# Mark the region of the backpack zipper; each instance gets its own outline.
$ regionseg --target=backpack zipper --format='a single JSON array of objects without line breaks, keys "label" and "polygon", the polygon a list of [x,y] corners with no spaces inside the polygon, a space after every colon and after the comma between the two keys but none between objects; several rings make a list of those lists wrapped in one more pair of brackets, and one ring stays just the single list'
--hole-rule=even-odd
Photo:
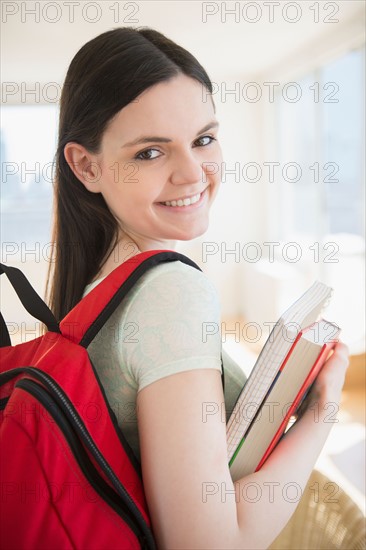
[{"label": "backpack zipper", "polygon": [[9,399],[9,396],[5,397],[0,399],[0,410],[4,410],[7,403]]},{"label": "backpack zipper", "polygon": [[138,539],[142,548],[153,548],[146,539],[146,535],[141,530],[138,520],[130,516],[134,511],[130,509],[129,502],[122,498],[113,489],[101,476],[88,456],[73,427],[70,423],[63,411],[45,388],[35,381],[30,379],[25,378],[18,381],[14,386],[22,389],[33,396],[37,401],[41,403],[54,420],[62,432],[84,476],[94,489],[109,506],[121,517],[134,533]]},{"label": "backpack zipper", "polygon": [[[60,387],[52,378],[42,371],[34,367],[19,367],[0,375],[0,379],[4,383],[23,372],[27,373],[41,381],[47,388],[52,395],[52,405],[57,403],[65,417],[74,425],[76,430],[84,443],[100,467],[112,484],[115,490],[134,517],[138,526],[139,532],[143,534],[144,539],[140,540],[142,547],[151,550],[155,550],[156,546],[154,540],[151,530],[145,520],[137,506],[95,444],[78,413],[70,400]],[[35,383],[39,388],[44,389],[43,387]],[[25,379],[23,379],[16,382],[18,383]],[[50,394],[45,390],[47,395]],[[52,406],[50,412],[52,414]]]}]

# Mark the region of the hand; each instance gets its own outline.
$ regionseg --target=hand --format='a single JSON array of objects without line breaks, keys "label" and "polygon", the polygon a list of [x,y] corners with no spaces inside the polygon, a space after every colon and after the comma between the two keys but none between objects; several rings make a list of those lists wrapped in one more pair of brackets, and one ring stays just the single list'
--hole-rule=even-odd
[{"label": "hand", "polygon": [[307,409],[311,408],[314,404],[320,402],[322,406],[330,402],[339,404],[341,397],[341,393],[344,383],[346,371],[349,365],[349,351],[347,346],[343,342],[338,342],[333,349],[314,382],[308,394],[301,404],[296,414],[298,419],[302,416]]},{"label": "hand", "polygon": [[341,392],[344,384],[346,372],[349,365],[349,352],[348,348],[344,343],[339,341],[335,346],[332,352],[324,364],[314,383],[314,391],[321,397],[327,398],[326,400],[339,402],[341,397]]}]

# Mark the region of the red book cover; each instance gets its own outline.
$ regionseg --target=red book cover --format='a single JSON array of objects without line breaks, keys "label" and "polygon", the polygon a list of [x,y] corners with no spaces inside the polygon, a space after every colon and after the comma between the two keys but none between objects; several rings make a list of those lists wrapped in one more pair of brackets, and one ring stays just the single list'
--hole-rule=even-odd
[{"label": "red book cover", "polygon": [[[330,350],[334,347],[336,342],[334,340],[333,342],[325,343],[322,347],[317,358],[308,375],[301,387],[295,399],[285,415],[281,424],[262,458],[255,471],[258,471],[262,466],[277,444],[284,432],[291,417],[293,416],[301,402],[305,394],[315,380],[329,354]],[[285,360],[287,361],[290,354],[289,353]],[[295,348],[292,345],[291,351]],[[280,370],[282,370],[284,365],[282,365]]]}]

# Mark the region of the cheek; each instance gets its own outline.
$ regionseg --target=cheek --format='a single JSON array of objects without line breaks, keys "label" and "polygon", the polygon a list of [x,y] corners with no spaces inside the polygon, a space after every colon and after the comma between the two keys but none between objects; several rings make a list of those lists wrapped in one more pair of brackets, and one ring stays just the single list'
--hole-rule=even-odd
[{"label": "cheek", "polygon": [[213,149],[208,152],[205,159],[206,162],[212,165],[211,171],[212,173],[212,178],[215,184],[219,184],[221,180],[221,176],[223,160],[222,152],[220,146],[217,144]]},{"label": "cheek", "polygon": [[129,193],[138,192],[139,188],[138,186],[143,182],[143,175],[139,166],[136,162],[127,162],[119,165],[119,182],[124,186],[124,190]]},{"label": "cheek", "polygon": [[138,171],[134,163],[130,163],[114,161],[111,160],[110,162],[106,161],[102,167],[103,178],[101,184],[101,191],[107,202],[118,198],[126,200],[131,194],[138,183],[137,175]]},{"label": "cheek", "polygon": [[215,157],[210,160],[206,160],[206,164],[204,170],[205,172],[204,181],[209,182],[213,188],[217,189],[221,183],[223,167],[222,164],[222,158],[217,154]]},{"label": "cheek", "polygon": [[101,192],[106,203],[113,214],[121,220],[128,220],[146,215],[147,211],[151,208],[151,204],[156,201],[156,194],[152,185],[147,181],[141,177],[133,166],[119,173],[119,177],[117,180],[117,171],[114,177],[110,175],[109,179],[104,181]]},{"label": "cheek", "polygon": [[102,174],[104,185],[113,186],[119,186],[123,183],[132,183],[138,179],[139,167],[137,163],[132,160],[122,160],[118,154],[118,152],[112,151],[105,155],[99,159],[99,167]]}]

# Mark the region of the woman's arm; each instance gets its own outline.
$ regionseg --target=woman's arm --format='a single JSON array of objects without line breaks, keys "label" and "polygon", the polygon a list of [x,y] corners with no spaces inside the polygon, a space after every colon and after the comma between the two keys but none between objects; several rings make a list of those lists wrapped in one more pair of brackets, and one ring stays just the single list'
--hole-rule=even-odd
[{"label": "woman's arm", "polygon": [[228,467],[227,456],[225,414],[220,373],[212,369],[189,371],[175,374],[154,382],[139,392],[137,406],[142,467],[145,490],[157,542],[160,549],[266,549],[289,520],[297,505],[318,456],[333,424],[325,420],[330,415],[325,406],[331,402],[338,406],[348,361],[346,345],[338,344],[323,368],[312,391],[313,403],[318,402],[319,419],[314,414],[314,407],[310,407],[278,445],[260,471],[245,477],[233,484]]}]

